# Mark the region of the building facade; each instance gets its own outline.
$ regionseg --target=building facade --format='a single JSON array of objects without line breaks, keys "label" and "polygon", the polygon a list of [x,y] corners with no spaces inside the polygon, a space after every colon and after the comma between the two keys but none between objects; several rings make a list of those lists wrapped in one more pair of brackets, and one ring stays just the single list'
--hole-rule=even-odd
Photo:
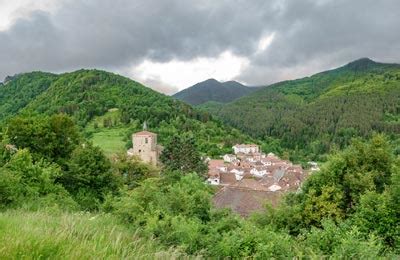
[{"label": "building facade", "polygon": [[258,145],[252,144],[236,144],[236,145],[232,147],[234,154],[238,154],[241,153],[246,154],[255,153],[259,153],[260,150]]},{"label": "building facade", "polygon": [[159,156],[162,151],[162,147],[157,144],[157,134],[147,131],[141,131],[132,135],[133,148],[128,150],[128,156],[136,156],[140,158],[144,162],[154,165],[159,165]]}]

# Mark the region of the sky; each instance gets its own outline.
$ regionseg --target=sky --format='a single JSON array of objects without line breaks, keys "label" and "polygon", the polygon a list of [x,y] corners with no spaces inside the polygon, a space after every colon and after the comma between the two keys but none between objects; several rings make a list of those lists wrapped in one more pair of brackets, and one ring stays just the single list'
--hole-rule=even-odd
[{"label": "sky", "polygon": [[166,94],[172,94],[203,80],[214,78],[221,81],[236,80],[250,86],[258,86],[306,76],[343,65],[364,56],[382,62],[400,63],[400,0],[394,0],[185,0],[0,0],[0,82],[8,75],[39,70],[60,73],[85,68],[98,68],[124,75]]}]

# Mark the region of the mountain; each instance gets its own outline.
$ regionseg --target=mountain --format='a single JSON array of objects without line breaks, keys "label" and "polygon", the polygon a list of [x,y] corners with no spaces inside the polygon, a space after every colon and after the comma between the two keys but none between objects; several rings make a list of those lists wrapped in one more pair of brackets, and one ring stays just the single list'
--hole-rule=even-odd
[{"label": "mountain", "polygon": [[208,79],[208,80],[198,83],[173,95],[176,98],[192,105],[199,105],[211,101],[225,103],[229,102],[253,92],[259,88],[255,87],[248,87],[243,85],[236,81],[220,82],[214,79]]},{"label": "mountain", "polygon": [[227,123],[242,130],[255,137],[262,138],[267,137],[276,139],[284,147],[295,149],[305,149],[307,153],[320,154],[328,151],[335,145],[341,147],[345,146],[353,136],[367,137],[374,132],[383,132],[396,137],[400,134],[400,65],[379,63],[366,58],[362,58],[336,69],[319,73],[310,77],[300,79],[281,82],[266,87],[230,103],[222,105],[213,105],[202,107]]},{"label": "mountain", "polygon": [[214,155],[230,151],[232,144],[246,140],[252,140],[247,136],[212,119],[209,113],[198,110],[185,103],[155,91],[132,80],[112,73],[98,70],[79,70],[74,72],[59,74],[60,75],[42,72],[34,72],[21,74],[10,77],[0,86],[0,123],[7,123],[8,119],[18,115],[29,115],[33,114],[48,115],[63,113],[70,115],[86,135],[93,138],[94,142],[100,146],[112,148],[106,152],[125,151],[125,145],[129,145],[130,135],[134,131],[140,130],[145,121],[152,131],[159,133],[159,140],[162,144],[168,141],[174,133],[186,133],[193,134],[200,146],[202,152]]},{"label": "mountain", "polygon": [[8,117],[16,114],[19,110],[23,108],[32,101],[39,95],[45,91],[50,86],[56,75],[49,73],[37,72],[28,73],[14,76],[15,77],[7,77],[4,83],[0,83],[0,120],[3,120]]}]

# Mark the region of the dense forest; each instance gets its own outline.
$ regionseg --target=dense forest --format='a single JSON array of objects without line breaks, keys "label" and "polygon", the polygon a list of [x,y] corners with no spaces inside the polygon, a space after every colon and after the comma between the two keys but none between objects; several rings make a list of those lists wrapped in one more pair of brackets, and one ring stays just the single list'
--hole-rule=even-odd
[{"label": "dense forest", "polygon": [[[189,133],[195,136],[203,153],[212,156],[216,156],[230,151],[232,145],[246,141],[255,141],[248,136],[213,119],[209,113],[197,110],[182,102],[154,91],[136,82],[121,76],[98,70],[80,70],[75,72],[58,75],[40,72],[36,72],[17,75],[8,79],[4,84],[0,85],[0,122],[5,122],[8,118],[20,114],[28,115],[43,114],[50,115],[61,113],[71,116],[81,132],[85,132],[87,137],[112,129],[118,130],[119,139],[123,139],[125,143],[122,148],[130,145],[130,134],[141,129],[145,121],[150,129],[158,133],[161,144],[168,142],[174,133]],[[114,115],[109,118],[110,111],[117,111],[118,113],[110,113]]]},{"label": "dense forest", "polygon": [[268,139],[272,138],[282,146],[300,154],[305,154],[311,159],[319,160],[323,159],[322,155],[336,148],[341,149],[348,145],[351,139],[356,136],[370,137],[373,132],[386,133],[394,140],[400,135],[400,65],[377,63],[368,59],[360,59],[340,68],[324,72],[302,79],[277,83],[262,89],[228,104],[206,103],[201,108],[212,113],[228,124],[244,131],[254,137]]},{"label": "dense forest", "polygon": [[[267,204],[264,209],[245,219],[228,210],[215,209],[211,200],[216,190],[205,183],[204,173],[208,170],[204,160],[205,151],[218,155],[226,150],[235,142],[255,141],[250,137],[181,102],[155,92],[131,80],[112,74],[95,70],[82,70],[77,72],[58,75],[37,72],[15,76],[0,87],[2,120],[0,134],[0,239],[1,245],[0,258],[23,258],[29,256],[40,258],[178,258],[182,257],[283,259],[292,258],[398,258],[400,254],[400,161],[390,136],[379,134],[366,135],[364,139],[351,138],[346,148],[336,150],[329,155],[320,172],[312,174],[297,193],[287,194],[282,203],[275,208]],[[161,158],[164,167],[156,168],[135,159],[128,159],[124,153],[107,156],[102,149],[94,144],[93,137],[100,132],[122,130],[128,134],[139,129],[145,120],[159,136],[164,148]],[[280,143],[272,138],[261,143],[264,149],[279,148]],[[389,122],[395,121],[397,113],[392,113]],[[12,98],[18,97],[12,106]]]}]

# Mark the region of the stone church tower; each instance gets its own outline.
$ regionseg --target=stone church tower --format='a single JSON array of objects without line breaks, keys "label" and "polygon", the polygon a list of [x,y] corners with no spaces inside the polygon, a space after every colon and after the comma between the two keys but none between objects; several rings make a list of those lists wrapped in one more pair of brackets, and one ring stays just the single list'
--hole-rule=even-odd
[{"label": "stone church tower", "polygon": [[[140,158],[144,162],[154,165],[159,165],[159,156],[163,148],[159,145],[157,145],[157,134],[145,130],[140,132],[134,133],[132,136],[133,147],[128,151],[128,155],[132,156],[136,156]],[[144,130],[146,127],[144,124]]]}]

